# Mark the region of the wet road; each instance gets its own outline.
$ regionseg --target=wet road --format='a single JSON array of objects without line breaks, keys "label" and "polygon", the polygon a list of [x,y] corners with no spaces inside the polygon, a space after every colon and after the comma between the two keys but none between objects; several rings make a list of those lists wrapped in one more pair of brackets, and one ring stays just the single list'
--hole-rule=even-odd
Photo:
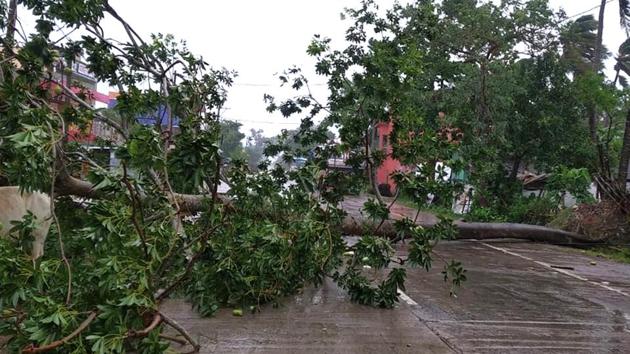
[{"label": "wet road", "polygon": [[[166,312],[187,328],[203,345],[202,353],[502,353],[630,353],[630,266],[587,256],[575,250],[555,246],[517,241],[498,240],[490,242],[462,241],[440,244],[435,251],[445,259],[456,259],[463,262],[469,279],[455,298],[449,296],[448,286],[443,282],[439,263],[428,273],[420,269],[409,269],[405,295],[399,306],[391,310],[374,309],[350,303],[344,293],[331,282],[318,289],[308,289],[302,294],[289,298],[278,308],[266,307],[259,313],[233,317],[230,310],[222,310],[215,318],[201,319],[183,302],[174,300],[166,305]],[[403,255],[406,249],[403,245],[398,251]]]}]

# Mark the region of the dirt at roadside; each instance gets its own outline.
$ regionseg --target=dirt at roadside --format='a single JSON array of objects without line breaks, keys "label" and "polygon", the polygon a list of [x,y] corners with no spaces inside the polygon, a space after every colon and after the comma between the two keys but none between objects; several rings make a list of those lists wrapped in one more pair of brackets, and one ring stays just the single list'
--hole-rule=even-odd
[{"label": "dirt at roadside", "polygon": [[602,241],[606,240],[611,243],[626,243],[630,242],[630,217],[620,211],[616,204],[612,201],[603,201],[596,204],[582,204],[564,212],[555,220],[549,225],[555,227],[559,227],[565,230],[585,235],[593,240]]}]

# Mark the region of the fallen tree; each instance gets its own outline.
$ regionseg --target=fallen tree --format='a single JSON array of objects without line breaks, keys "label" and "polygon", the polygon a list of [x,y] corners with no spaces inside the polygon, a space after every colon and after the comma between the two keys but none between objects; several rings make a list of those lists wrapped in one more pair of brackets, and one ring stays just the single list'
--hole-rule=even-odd
[{"label": "fallen tree", "polygon": [[[596,243],[602,241],[594,241],[589,237],[572,232],[542,226],[512,223],[488,223],[455,221],[454,225],[459,229],[456,239],[475,239],[482,240],[508,238],[559,244],[584,243]],[[394,239],[399,236],[394,224],[394,220],[385,220],[380,226],[372,222],[366,217],[361,216],[356,209],[353,214],[346,217],[341,226],[342,233],[349,235],[359,235],[376,230],[375,235]],[[72,195],[87,198],[98,197],[93,184],[73,177],[66,173],[58,175],[56,191],[61,195]],[[208,195],[196,194],[185,194],[175,193],[176,198],[180,204],[181,209],[189,214],[204,210],[204,200],[208,200]],[[224,195],[219,195],[222,203],[226,205],[231,205],[230,199]],[[417,225],[427,228],[433,227],[436,223],[417,223]]]},{"label": "fallen tree", "polygon": [[[169,347],[161,333],[165,323],[180,332],[197,351],[199,347],[179,324],[158,311],[162,301],[172,295],[185,296],[202,315],[211,315],[222,306],[257,310],[262,303],[276,302],[308,285],[320,285],[325,277],[332,277],[357,303],[390,308],[398,301],[398,289],[403,288],[407,268],[403,264],[431,269],[434,243],[460,237],[517,237],[540,240],[574,236],[524,225],[488,224],[458,224],[445,219],[423,228],[412,223],[396,224],[383,201],[367,201],[362,207],[366,216],[347,219],[339,204],[350,189],[369,181],[375,191],[374,174],[389,152],[371,146],[380,123],[400,118],[389,138],[405,164],[426,166],[418,174],[410,173],[398,184],[415,192],[410,195],[451,195],[457,186],[435,177],[435,161],[447,161],[458,152],[457,143],[442,136],[439,129],[423,120],[403,120],[420,115],[413,100],[405,102],[424,79],[414,68],[422,68],[423,55],[411,54],[400,68],[387,61],[374,60],[377,67],[395,71],[367,77],[346,70],[374,58],[358,49],[318,60],[325,72],[328,58],[339,68],[330,79],[331,103],[323,106],[312,96],[306,79],[294,68],[279,79],[309,92],[276,105],[268,96],[269,110],[284,114],[306,113],[293,145],[282,139],[267,148],[266,156],[313,156],[306,166],[291,171],[262,162],[259,173],[252,173],[242,162],[235,161],[227,176],[232,186],[228,197],[217,193],[222,171],[220,120],[234,73],[212,68],[169,35],[140,36],[105,0],[66,1],[52,0],[23,0],[25,8],[39,18],[34,33],[20,35],[21,43],[5,43],[0,65],[0,157],[3,162],[1,176],[27,190],[43,190],[58,198],[51,204],[56,226],[50,233],[45,255],[35,263],[22,256],[33,224],[25,220],[14,227],[25,243],[0,239],[0,335],[10,337],[10,351],[116,352],[135,351],[162,353]],[[71,126],[76,131],[99,122],[113,132],[102,144],[115,148],[119,165],[114,169],[89,157],[89,150],[72,141]],[[119,89],[116,106],[111,110],[95,109],[90,103],[91,92],[75,82],[71,68],[81,56],[96,79]],[[328,159],[348,152],[352,165],[368,167],[348,175],[325,171]],[[445,278],[456,287],[467,278],[461,263],[443,260]],[[123,29],[126,39],[110,39],[100,24],[106,16]],[[394,241],[401,236],[411,239],[408,256],[403,260],[395,254]],[[326,133],[333,125],[339,128],[341,144],[328,144]],[[362,270],[367,266],[387,272],[384,278],[372,278]],[[317,56],[326,50],[326,43],[314,43],[308,51]],[[341,235],[354,234],[361,236],[355,244],[349,246]],[[66,195],[89,199],[79,209]],[[71,41],[65,33],[80,29],[83,36]],[[153,125],[140,125],[137,118],[150,115]],[[317,125],[313,118],[324,111],[328,116]],[[410,139],[402,149],[396,136]],[[398,81],[405,77],[416,81],[410,85]],[[296,146],[318,146],[312,152]],[[198,218],[185,218],[194,212]]]},{"label": "fallen tree", "polygon": [[[455,221],[454,224],[458,231],[454,239],[460,240],[471,239],[481,240],[496,239],[503,239],[507,238],[549,243],[560,244],[598,243],[603,241],[594,241],[590,238],[580,234],[542,226],[512,223],[490,223],[468,222]],[[365,233],[368,230],[372,230],[378,225],[364,218],[358,218],[355,216],[349,216],[344,219],[342,230],[345,234],[358,235]],[[394,221],[390,220],[385,220],[376,233],[377,235],[394,239],[399,237],[399,231],[395,229]],[[434,227],[436,223],[417,223],[420,227],[429,228]]]}]

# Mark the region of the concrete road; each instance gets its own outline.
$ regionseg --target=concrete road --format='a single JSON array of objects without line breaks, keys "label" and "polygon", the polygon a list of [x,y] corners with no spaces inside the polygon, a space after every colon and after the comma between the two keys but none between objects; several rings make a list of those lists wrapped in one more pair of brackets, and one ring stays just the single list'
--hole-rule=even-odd
[{"label": "concrete road", "polygon": [[492,242],[455,242],[442,245],[437,252],[444,258],[464,261],[469,280],[456,299],[445,296],[445,288],[438,286],[442,276],[435,270],[428,274],[417,271],[409,272],[407,293],[418,305],[414,306],[414,312],[420,321],[426,324],[456,352],[473,353],[630,353],[630,266],[585,256],[576,250],[541,244],[496,241]]},{"label": "concrete road", "polygon": [[[167,312],[192,332],[203,345],[202,353],[502,353],[630,353],[630,266],[586,256],[575,250],[554,246],[523,242],[499,241],[489,242],[461,241],[440,244],[436,254],[445,259],[456,259],[464,262],[469,280],[455,298],[449,296],[449,287],[442,281],[441,266],[437,260],[434,269],[428,273],[420,269],[408,269],[407,288],[399,306],[391,310],[374,309],[350,303],[344,293],[329,281],[317,289],[308,289],[302,294],[287,298],[279,308],[264,307],[260,313],[234,317],[229,310],[222,310],[215,318],[201,319],[183,301],[173,301],[165,305]],[[398,251],[403,255],[406,251],[402,245]]]}]

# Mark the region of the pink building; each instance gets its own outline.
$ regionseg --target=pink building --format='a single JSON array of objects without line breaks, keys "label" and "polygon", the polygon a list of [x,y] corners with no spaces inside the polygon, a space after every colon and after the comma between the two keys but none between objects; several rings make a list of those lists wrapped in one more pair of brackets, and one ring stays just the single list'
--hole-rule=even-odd
[{"label": "pink building", "polygon": [[404,170],[404,166],[396,159],[392,158],[392,148],[390,140],[390,136],[393,130],[393,124],[392,120],[387,122],[381,122],[376,125],[377,141],[376,141],[378,149],[384,151],[386,155],[386,158],[376,172],[376,180],[380,190],[384,194],[386,188],[388,189],[390,194],[395,194],[397,186],[391,176],[393,172]]}]

